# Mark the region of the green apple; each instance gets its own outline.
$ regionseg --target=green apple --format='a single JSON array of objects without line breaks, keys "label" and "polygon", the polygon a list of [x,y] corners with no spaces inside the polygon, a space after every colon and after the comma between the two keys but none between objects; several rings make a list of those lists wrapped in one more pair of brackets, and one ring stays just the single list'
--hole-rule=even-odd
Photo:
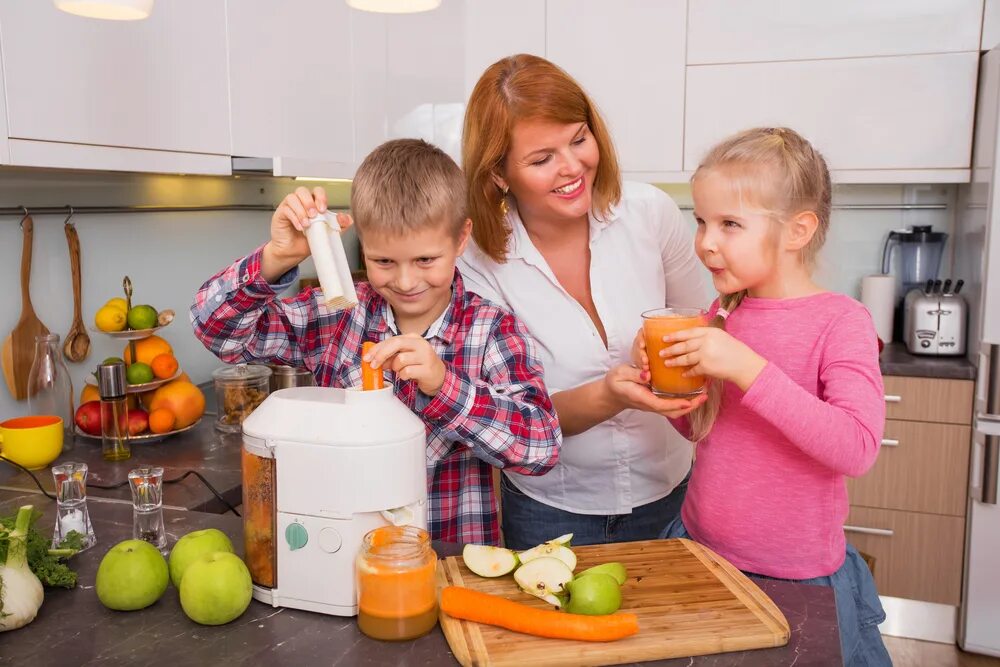
[{"label": "green apple", "polygon": [[189,565],[182,579],[180,589],[180,603],[185,614],[192,620],[203,625],[222,625],[239,617],[249,606],[252,594],[252,583],[249,571],[241,558],[230,552],[220,551],[202,555]]},{"label": "green apple", "polygon": [[573,579],[572,571],[563,561],[552,557],[543,556],[534,559],[527,563],[520,566],[514,573],[514,580],[524,592],[540,598],[557,607],[562,607],[562,600],[560,596],[564,591],[564,586]]},{"label": "green apple", "polygon": [[622,598],[619,583],[609,574],[597,573],[576,577],[565,585],[570,597],[568,602],[563,609],[571,614],[602,615],[610,614],[618,610],[621,605]]},{"label": "green apple", "polygon": [[627,572],[625,566],[619,562],[609,562],[589,568],[576,575],[580,577],[590,574],[595,574],[600,573],[607,574],[613,577],[619,585],[624,585],[627,578]]},{"label": "green apple", "polygon": [[466,544],[463,549],[462,558],[466,566],[474,573],[480,576],[492,578],[502,576],[511,572],[518,566],[518,556],[512,551],[504,548],[486,545]]},{"label": "green apple", "polygon": [[233,552],[233,546],[228,536],[218,529],[210,528],[188,533],[179,539],[171,551],[169,558],[170,579],[175,587],[180,588],[183,575],[190,564],[202,555],[218,551]]},{"label": "green apple", "polygon": [[121,542],[110,549],[102,559],[97,572],[95,587],[99,600],[110,609],[125,611],[142,609],[156,602],[163,594],[169,582],[167,562],[159,551],[153,546],[145,541],[132,539]]},{"label": "green apple", "polygon": [[551,557],[562,561],[571,571],[575,569],[577,561],[575,553],[569,548],[555,541],[550,541],[519,553],[518,556],[520,562],[525,564],[541,557]]}]

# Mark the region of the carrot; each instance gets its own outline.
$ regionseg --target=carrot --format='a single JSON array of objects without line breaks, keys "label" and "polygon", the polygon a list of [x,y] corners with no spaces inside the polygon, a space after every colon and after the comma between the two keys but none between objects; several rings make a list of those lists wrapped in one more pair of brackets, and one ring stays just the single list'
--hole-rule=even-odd
[{"label": "carrot", "polygon": [[[381,368],[376,369],[371,367],[370,363],[362,361],[361,367],[362,371],[362,390],[373,390],[382,389],[384,385],[383,373]],[[362,357],[367,354],[370,349],[375,346],[375,342],[363,342],[362,349]]]},{"label": "carrot", "polygon": [[442,589],[440,605],[442,611],[456,618],[492,625],[527,634],[546,637],[600,642],[617,640],[637,633],[639,629],[637,615],[629,613],[619,613],[603,616],[591,616],[540,609],[516,602],[497,596],[461,587],[449,586]]}]

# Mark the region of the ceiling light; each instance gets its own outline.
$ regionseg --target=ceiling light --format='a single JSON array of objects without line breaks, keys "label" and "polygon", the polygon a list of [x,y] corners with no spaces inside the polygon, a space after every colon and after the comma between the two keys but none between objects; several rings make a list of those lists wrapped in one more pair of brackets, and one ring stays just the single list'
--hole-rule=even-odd
[{"label": "ceiling light", "polygon": [[53,0],[56,7],[65,12],[90,18],[114,20],[139,20],[147,18],[152,11],[154,0]]},{"label": "ceiling light", "polygon": [[365,11],[381,13],[413,13],[429,11],[437,8],[440,4],[442,0],[346,0],[347,4],[352,8]]}]

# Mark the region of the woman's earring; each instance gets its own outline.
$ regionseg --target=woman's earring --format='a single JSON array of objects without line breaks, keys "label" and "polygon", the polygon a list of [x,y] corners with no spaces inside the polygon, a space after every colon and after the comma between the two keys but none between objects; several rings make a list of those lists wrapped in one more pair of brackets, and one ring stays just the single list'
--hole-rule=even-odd
[{"label": "woman's earring", "polygon": [[505,185],[501,190],[501,194],[500,211],[502,217],[506,217],[508,213],[508,205],[506,199],[509,188]]}]

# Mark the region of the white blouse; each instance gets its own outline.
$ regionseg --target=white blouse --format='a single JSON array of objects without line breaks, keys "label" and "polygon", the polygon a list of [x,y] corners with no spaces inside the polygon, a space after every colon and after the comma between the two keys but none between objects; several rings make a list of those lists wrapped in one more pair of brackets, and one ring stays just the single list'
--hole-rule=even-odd
[{"label": "white blouse", "polygon": [[[612,366],[630,363],[631,344],[641,324],[641,312],[667,305],[677,307],[706,307],[705,272],[694,252],[693,240],[677,206],[667,194],[649,184],[625,182],[621,199],[605,221],[590,215],[591,287],[593,300],[607,335],[607,348],[586,310],[561,286],[545,260],[533,244],[513,206],[506,219],[512,228],[507,261],[498,265],[471,242],[458,264],[468,289],[509,309],[526,324],[538,346],[550,395],[602,378]],[[689,472],[693,447],[660,415],[636,410],[626,410],[580,434],[564,438],[558,464],[544,476],[509,475],[510,481],[531,498],[567,511],[595,515],[623,514],[668,495]]]}]

